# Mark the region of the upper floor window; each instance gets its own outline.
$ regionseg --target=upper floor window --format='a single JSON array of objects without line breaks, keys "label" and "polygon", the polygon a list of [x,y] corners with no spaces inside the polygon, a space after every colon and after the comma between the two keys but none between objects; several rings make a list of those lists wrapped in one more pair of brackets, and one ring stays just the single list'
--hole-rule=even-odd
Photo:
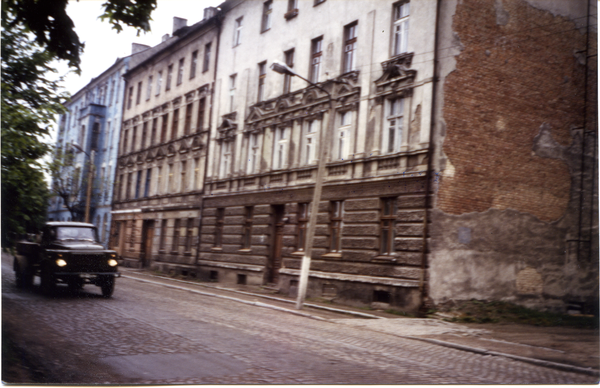
[{"label": "upper floor window", "polygon": [[148,121],[144,121],[142,125],[142,130],[141,145],[140,149],[144,149],[147,141],[147,133]]},{"label": "upper floor window", "polygon": [[150,193],[150,189],[152,173],[152,169],[150,168],[146,170],[146,175],[144,191],[144,197],[148,197]]},{"label": "upper floor window", "polygon": [[165,144],[166,140],[168,124],[168,113],[167,113],[162,116],[161,136],[160,142]]},{"label": "upper floor window", "polygon": [[210,61],[211,51],[211,43],[207,43],[205,46],[204,56],[203,67],[203,72],[205,72],[209,70]]},{"label": "upper floor window", "polygon": [[140,102],[141,98],[142,87],[142,83],[141,81],[139,82],[138,83],[136,98],[136,104],[137,106]]},{"label": "upper floor window", "polygon": [[288,0],[288,2],[287,13],[283,16],[288,20],[298,15],[298,0]]},{"label": "upper floor window", "polygon": [[221,148],[221,153],[222,151],[221,158],[221,171],[220,175],[222,178],[226,178],[229,173],[231,157],[231,142],[223,142]]},{"label": "upper floor window", "polygon": [[174,193],[175,191],[174,171],[174,164],[170,163],[172,164],[168,164],[168,174],[167,187],[168,193]]},{"label": "upper floor window", "polygon": [[184,134],[186,135],[190,134],[191,130],[192,114],[193,103],[190,103],[186,105],[185,119],[184,126]]},{"label": "upper floor window", "polygon": [[177,85],[179,85],[183,82],[184,64],[185,58],[181,58],[179,61],[178,70],[177,81]]},{"label": "upper floor window", "polygon": [[[284,53],[285,55],[285,62],[288,67],[293,68],[294,60],[294,49],[290,49]],[[288,74],[284,74],[284,82],[283,93],[285,94],[290,92],[291,88],[291,84],[292,76]]]},{"label": "upper floor window", "polygon": [[177,139],[178,131],[179,113],[179,109],[175,109],[173,112],[172,122],[171,135],[171,140]]},{"label": "upper floor window", "polygon": [[192,52],[191,60],[190,75],[190,79],[194,78],[196,74],[197,63],[198,57],[198,50],[194,50],[196,51]]},{"label": "upper floor window", "polygon": [[115,80],[111,80],[111,84],[109,98],[109,106],[112,106],[113,100],[114,91],[115,85]]},{"label": "upper floor window", "polygon": [[258,95],[257,100],[258,102],[263,101],[264,97],[264,93],[266,74],[266,62],[263,62],[258,64],[259,69],[258,90]]},{"label": "upper floor window", "polygon": [[234,47],[240,44],[241,44],[241,36],[243,20],[243,17],[241,17],[235,20],[233,44]]},{"label": "upper floor window", "polygon": [[394,234],[396,215],[396,198],[382,198],[381,202],[380,221],[380,254],[385,255],[391,254],[394,250]]},{"label": "upper floor window", "polygon": [[345,41],[344,52],[343,71],[344,73],[356,70],[357,43],[357,21],[344,28],[344,37]]},{"label": "upper floor window", "polygon": [[194,219],[192,218],[188,218],[187,223],[187,227],[185,245],[185,252],[187,253],[191,253],[193,235],[194,223]]},{"label": "upper floor window", "polygon": [[167,71],[166,90],[170,90],[171,86],[172,77],[173,69],[173,64],[169,65]]},{"label": "upper floor window", "polygon": [[337,159],[343,160],[348,158],[350,142],[350,132],[352,120],[352,112],[350,111],[339,113],[340,125],[337,132],[337,140],[336,145]]},{"label": "upper floor window", "polygon": [[402,2],[394,5],[393,16],[393,55],[396,55],[407,52],[409,25],[410,2]]},{"label": "upper floor window", "polygon": [[280,169],[285,168],[287,160],[287,150],[289,134],[288,133],[288,129],[284,127],[280,127],[275,129],[275,138],[273,158],[273,169]]},{"label": "upper floor window", "polygon": [[234,107],[235,92],[236,86],[236,74],[234,74],[230,76],[229,83],[229,111],[232,112],[235,110]]},{"label": "upper floor window", "polygon": [[162,70],[158,72],[156,88],[156,93],[154,94],[159,95],[160,93],[162,81]]},{"label": "upper floor window", "polygon": [[253,225],[253,206],[246,206],[245,208],[244,223],[243,227],[242,244],[242,249],[250,249],[251,247],[252,223]]},{"label": "upper floor window", "polygon": [[318,37],[320,38],[313,39],[311,43],[311,59],[310,74],[310,78],[311,82],[315,83],[319,83],[320,72],[322,57],[322,43],[323,37]]},{"label": "upper floor window", "polygon": [[140,196],[140,189],[142,178],[142,170],[138,170],[136,176],[135,194],[134,199],[138,199]]},{"label": "upper floor window", "polygon": [[148,75],[148,82],[146,94],[146,100],[149,100],[151,96],[152,87],[153,77],[151,74],[149,77]]},{"label": "upper floor window", "polygon": [[251,174],[255,173],[257,168],[259,157],[259,152],[258,133],[253,133],[249,135],[248,151],[248,155],[247,174]]},{"label": "upper floor window", "polygon": [[127,109],[130,109],[132,104],[133,96],[133,86],[129,88],[128,98],[127,105]]},{"label": "upper floor window", "polygon": [[199,189],[200,187],[200,159],[195,157],[194,162],[193,182],[191,186],[194,191]]},{"label": "upper floor window", "polygon": [[180,173],[180,192],[186,192],[188,188],[187,169],[187,161],[183,161],[181,162]]},{"label": "upper floor window", "polygon": [[153,118],[152,122],[151,137],[150,141],[150,145],[154,145],[156,141],[157,129],[158,122],[158,118]]},{"label": "upper floor window", "polygon": [[309,121],[306,130],[305,141],[304,160],[304,164],[313,164],[316,160],[316,150],[318,135],[318,131],[319,121],[313,120]]},{"label": "upper floor window", "polygon": [[197,131],[201,130],[203,127],[204,123],[206,99],[205,97],[201,97],[199,101],[198,113],[197,124]]},{"label": "upper floor window", "polygon": [[269,0],[263,3],[263,14],[262,19],[261,32],[263,32],[271,28],[271,23],[272,9],[273,1]]},{"label": "upper floor window", "polygon": [[386,122],[387,127],[384,132],[382,149],[386,153],[390,153],[399,152],[401,147],[402,139],[403,120],[404,100],[403,98],[388,99],[386,109],[387,113]]}]

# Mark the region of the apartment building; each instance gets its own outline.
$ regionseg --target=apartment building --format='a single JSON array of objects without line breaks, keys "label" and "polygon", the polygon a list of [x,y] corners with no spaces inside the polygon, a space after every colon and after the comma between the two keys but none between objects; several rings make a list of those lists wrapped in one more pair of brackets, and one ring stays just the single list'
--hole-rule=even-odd
[{"label": "apartment building", "polygon": [[196,269],[197,243],[200,224],[211,107],[211,95],[213,87],[219,31],[219,19],[216,8],[207,8],[202,21],[188,27],[186,19],[174,18],[172,37],[168,37],[153,53],[128,71],[124,76],[126,83],[123,118],[116,174],[116,186],[113,205],[112,248],[118,251],[125,266],[146,267],[192,275]]}]

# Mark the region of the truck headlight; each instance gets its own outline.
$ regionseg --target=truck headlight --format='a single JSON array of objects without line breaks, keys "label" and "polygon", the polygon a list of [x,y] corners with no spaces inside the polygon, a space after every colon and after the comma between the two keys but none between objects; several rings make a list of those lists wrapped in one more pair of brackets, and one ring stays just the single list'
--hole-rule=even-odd
[{"label": "truck headlight", "polygon": [[118,264],[117,260],[113,259],[109,259],[108,262],[109,266],[114,267],[118,265]]},{"label": "truck headlight", "polygon": [[63,259],[57,259],[56,261],[56,265],[60,267],[63,267],[67,265],[67,262]]}]

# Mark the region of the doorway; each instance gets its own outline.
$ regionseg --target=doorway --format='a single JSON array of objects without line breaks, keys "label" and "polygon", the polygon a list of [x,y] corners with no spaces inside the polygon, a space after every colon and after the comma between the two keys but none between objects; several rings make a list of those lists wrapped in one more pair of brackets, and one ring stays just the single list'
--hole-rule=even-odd
[{"label": "doorway", "polygon": [[272,247],[271,254],[269,258],[268,272],[267,281],[268,283],[277,284],[279,280],[279,271],[282,265],[282,258],[283,238],[285,205],[272,205],[272,231],[273,229],[272,238]]},{"label": "doorway", "polygon": [[140,258],[142,268],[146,268],[150,265],[152,258],[152,249],[154,234],[154,220],[143,220],[142,237],[142,246]]}]

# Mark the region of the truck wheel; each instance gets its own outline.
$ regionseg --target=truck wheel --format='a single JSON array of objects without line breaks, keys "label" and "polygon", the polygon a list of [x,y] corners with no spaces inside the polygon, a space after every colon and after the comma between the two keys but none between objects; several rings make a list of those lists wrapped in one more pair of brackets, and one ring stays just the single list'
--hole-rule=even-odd
[{"label": "truck wheel", "polygon": [[107,276],[102,279],[101,284],[102,296],[105,298],[110,298],[112,295],[114,291],[115,285],[115,278],[112,276]]},{"label": "truck wheel", "polygon": [[23,274],[19,266],[15,261],[14,267],[16,284],[17,288],[24,288],[25,286],[24,281]]},{"label": "truck wheel", "polygon": [[84,283],[82,279],[76,278],[74,279],[69,279],[68,284],[69,290],[73,292],[81,290],[84,286]]},{"label": "truck wheel", "polygon": [[46,269],[42,269],[41,276],[41,289],[43,293],[49,295],[53,294],[53,293],[55,289],[55,281],[53,278],[52,274]]}]

